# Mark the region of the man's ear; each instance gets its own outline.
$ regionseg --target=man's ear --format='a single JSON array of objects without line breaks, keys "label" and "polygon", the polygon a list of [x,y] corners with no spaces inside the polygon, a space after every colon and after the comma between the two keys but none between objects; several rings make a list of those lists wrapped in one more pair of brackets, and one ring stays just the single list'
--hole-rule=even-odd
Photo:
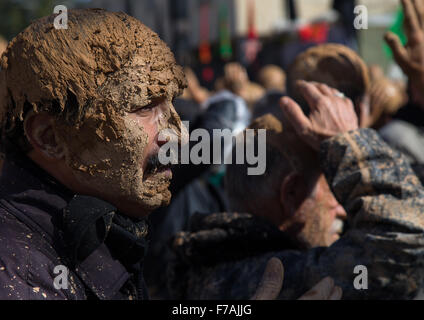
[{"label": "man's ear", "polygon": [[285,218],[292,218],[296,213],[298,208],[305,198],[307,193],[307,186],[304,177],[300,174],[296,172],[293,172],[284,177],[281,183],[280,190],[280,203],[284,211]]},{"label": "man's ear", "polygon": [[52,161],[62,159],[66,153],[62,142],[57,135],[54,129],[54,118],[44,113],[40,113],[30,112],[25,119],[24,124],[25,134],[33,149],[47,160],[51,160]]}]

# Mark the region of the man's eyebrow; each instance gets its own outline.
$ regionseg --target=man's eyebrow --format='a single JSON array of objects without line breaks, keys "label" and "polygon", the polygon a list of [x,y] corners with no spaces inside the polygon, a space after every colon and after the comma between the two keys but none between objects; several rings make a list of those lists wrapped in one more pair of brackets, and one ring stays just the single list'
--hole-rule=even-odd
[{"label": "man's eyebrow", "polygon": [[152,97],[147,99],[145,104],[135,103],[137,102],[129,103],[129,108],[132,112],[133,111],[144,108],[153,106],[158,105],[162,103],[167,100],[166,98],[167,96],[165,95],[161,95],[163,96],[156,97]]}]

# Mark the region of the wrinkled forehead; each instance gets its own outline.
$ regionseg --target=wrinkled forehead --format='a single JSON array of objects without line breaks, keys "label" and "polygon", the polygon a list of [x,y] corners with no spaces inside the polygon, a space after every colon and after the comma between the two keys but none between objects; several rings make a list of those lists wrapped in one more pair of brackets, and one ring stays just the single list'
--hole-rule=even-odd
[{"label": "wrinkled forehead", "polygon": [[141,107],[146,106],[159,99],[172,99],[180,95],[185,86],[185,79],[181,67],[176,65],[163,67],[161,70],[155,70],[154,66],[145,62],[141,59],[134,59],[131,63],[109,77],[99,89],[99,94],[103,97],[116,103],[121,110],[130,112]]},{"label": "wrinkled forehead", "polygon": [[102,97],[117,103],[120,109],[129,112],[141,107],[146,106],[159,99],[172,99],[181,93],[182,88],[171,70],[164,70],[162,74],[158,75],[146,66],[134,66],[123,69],[109,78],[102,87],[99,92]]},{"label": "wrinkled forehead", "polygon": [[182,91],[186,86],[186,82],[183,70],[180,66],[176,64],[174,56],[169,48],[160,40],[152,44],[148,42],[136,50],[126,64],[117,71],[111,74],[105,76],[105,79],[100,79],[99,93],[101,97],[106,98],[118,103],[120,109],[128,111],[145,106],[160,98],[172,99],[182,93]]}]

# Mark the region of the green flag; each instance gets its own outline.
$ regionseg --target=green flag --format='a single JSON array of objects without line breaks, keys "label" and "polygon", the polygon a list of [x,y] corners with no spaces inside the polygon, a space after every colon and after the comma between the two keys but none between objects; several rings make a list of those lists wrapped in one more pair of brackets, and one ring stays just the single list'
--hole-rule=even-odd
[{"label": "green flag", "polygon": [[[397,11],[396,13],[395,20],[393,24],[389,29],[390,31],[399,36],[400,39],[403,45],[405,45],[407,41],[407,38],[404,31],[403,24],[404,20],[404,16],[402,8],[400,7]],[[383,49],[387,57],[392,58],[393,58],[393,55],[391,50],[389,46],[385,43],[383,45]]]}]

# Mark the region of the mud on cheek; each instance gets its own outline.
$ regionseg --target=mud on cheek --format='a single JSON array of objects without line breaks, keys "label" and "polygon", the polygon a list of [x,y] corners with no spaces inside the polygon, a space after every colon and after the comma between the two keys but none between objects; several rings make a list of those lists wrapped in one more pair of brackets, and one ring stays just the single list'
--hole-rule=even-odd
[{"label": "mud on cheek", "polygon": [[141,129],[136,135],[128,129],[121,115],[108,108],[98,108],[96,113],[88,116],[81,127],[61,126],[57,128],[58,135],[62,137],[66,146],[66,161],[69,167],[73,169],[75,175],[81,182],[90,181],[90,183],[99,184],[109,183],[111,188],[119,186],[120,192],[130,193],[130,189],[136,185],[136,178],[141,175],[140,180],[142,179],[142,172],[138,171],[143,159],[143,151],[147,143],[148,137]]},{"label": "mud on cheek", "polygon": [[[171,195],[168,189],[170,180],[160,175],[155,175],[143,181],[143,172],[142,165],[147,154],[149,138],[143,127],[133,120],[122,117],[113,121],[113,126],[109,123],[97,124],[89,127],[97,127],[97,130],[82,129],[77,133],[70,135],[79,138],[70,140],[70,147],[68,151],[68,158],[70,166],[74,169],[79,180],[85,183],[89,182],[91,186],[104,189],[105,184],[109,187],[105,191],[112,195],[123,197],[133,202],[139,203],[141,207],[155,208],[169,203]],[[88,141],[96,141],[89,146],[81,140],[82,136]]]}]

